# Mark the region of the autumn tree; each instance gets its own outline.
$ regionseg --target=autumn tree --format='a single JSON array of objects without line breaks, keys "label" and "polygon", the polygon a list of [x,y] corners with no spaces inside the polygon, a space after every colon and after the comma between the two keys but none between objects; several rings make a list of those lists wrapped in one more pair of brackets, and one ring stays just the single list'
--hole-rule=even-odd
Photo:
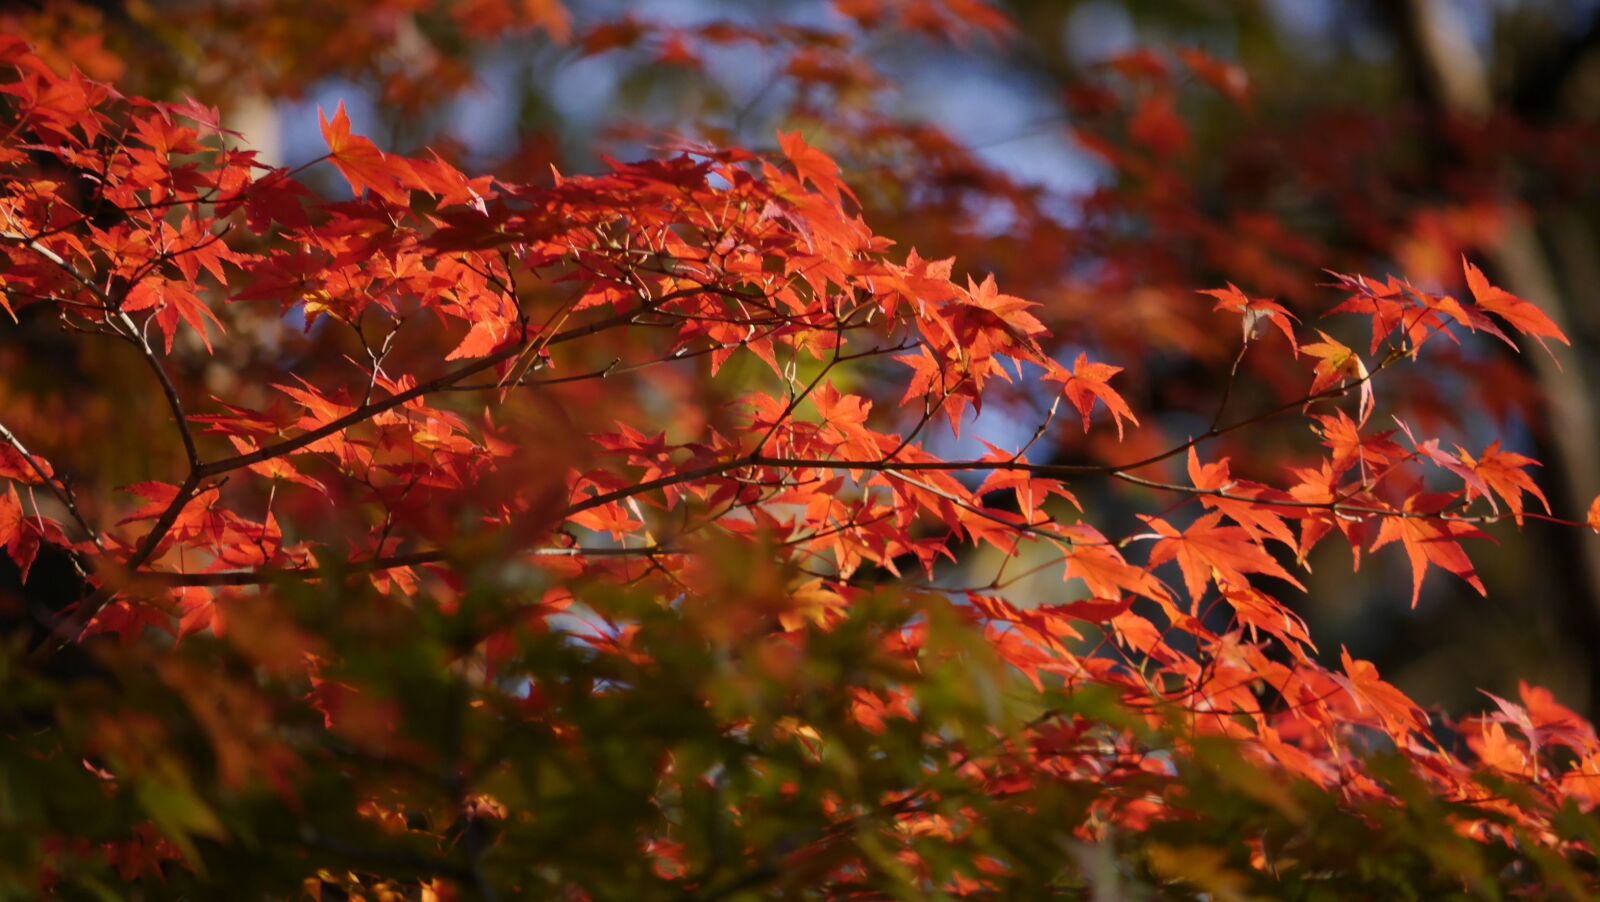
[{"label": "autumn tree", "polygon": [[[574,20],[555,3],[351,3],[352,44],[293,5],[261,4],[280,32],[223,6],[59,5],[7,14],[17,36],[0,37],[0,357],[17,377],[0,394],[0,574],[4,640],[0,885],[11,895],[691,898],[1178,893],[1285,896],[1584,895],[1596,891],[1600,741],[1585,718],[1532,684],[1462,717],[1410,696],[1350,650],[1318,643],[1297,611],[1315,572],[1401,561],[1406,600],[1447,579],[1484,594],[1476,563],[1530,521],[1580,534],[1600,516],[1546,490],[1506,417],[1489,439],[1414,397],[1443,377],[1488,405],[1491,347],[1561,361],[1568,337],[1547,312],[1453,255],[1450,274],[1360,273],[1268,224],[1201,218],[1179,163],[1192,140],[1173,99],[1186,78],[1229,105],[1249,102],[1246,72],[1195,49],[1119,55],[1070,96],[1082,141],[1117,173],[1074,222],[928,124],[894,116],[873,41],[913,32],[942,45],[1014,39],[1006,18],[977,0],[834,2],[831,25]],[[470,167],[458,148],[381,149],[339,104],[318,114],[323,153],[292,169],[266,162],[216,105],[297,89],[324,75],[377,79],[388,101],[419,116],[467,80],[473,50],[519,25],[586,57],[638,51],[646,66],[698,73],[729,47],[771,56],[785,126],[757,153],[712,103],[648,149],[581,172],[535,167],[536,146],[492,167]],[[1185,246],[1223,258],[1247,225],[1281,253],[1247,280],[1184,272]],[[215,66],[241,47],[264,63],[236,81]]]}]

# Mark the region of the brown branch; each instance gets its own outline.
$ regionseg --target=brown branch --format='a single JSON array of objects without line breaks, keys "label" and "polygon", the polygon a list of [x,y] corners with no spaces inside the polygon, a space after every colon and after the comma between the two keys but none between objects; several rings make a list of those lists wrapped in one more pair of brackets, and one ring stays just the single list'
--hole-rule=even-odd
[{"label": "brown branch", "polygon": [[[1165,460],[1209,439],[1245,427],[1321,399],[1340,396],[1372,378],[1404,354],[1394,350],[1361,378],[1278,406],[1223,427],[1217,427],[1159,454],[1123,465],[1031,464],[1018,459],[937,461],[849,460],[780,457],[754,452],[595,495],[571,504],[556,516],[560,520],[612,503],[695,480],[720,476],[745,467],[758,466],[792,469],[818,468],[885,472],[954,502],[957,498],[905,476],[917,471],[980,472],[999,470],[1023,471],[1048,478],[1097,473],[1154,488],[1280,506],[1327,509],[1337,513],[1379,515],[1412,518],[1464,519],[1374,508],[1361,508],[1333,503],[1291,502],[1252,498],[1141,479],[1127,472]],[[448,558],[444,551],[428,551],[394,559],[392,563],[360,565],[378,569],[438,562]],[[1020,524],[998,519],[983,509],[962,503],[964,508],[1025,532],[1037,531],[1040,524]],[[198,574],[194,577],[243,580],[215,584],[244,585],[253,583],[244,572],[236,576]],[[886,349],[876,348],[840,357],[840,361],[886,353]]]},{"label": "brown branch", "polygon": [[[317,567],[289,568],[269,568],[193,573],[158,571],[140,571],[133,576],[135,580],[171,587],[237,587],[269,584],[289,580],[312,580],[324,578],[330,568]],[[687,552],[662,546],[634,547],[556,547],[535,549],[522,553],[532,557],[579,558],[634,557],[657,557],[679,555]],[[441,562],[448,559],[449,552],[442,550],[430,550],[350,562],[337,568],[342,575],[358,575]]]},{"label": "brown branch", "polygon": [[488,356],[409,389],[360,406],[345,415],[292,438],[247,453],[203,463],[194,469],[198,478],[208,478],[293,453],[411,401],[442,390],[513,357],[524,349],[523,342],[511,344]]},{"label": "brown branch", "polygon": [[[449,388],[466,379],[531,350],[536,354],[551,345],[572,341],[630,323],[639,311],[632,311],[552,334],[529,345],[526,320],[522,325],[523,333],[519,340],[490,355],[407,390],[360,406],[348,414],[300,435],[251,452],[193,465],[177,493],[130,556],[118,564],[124,570],[137,571],[149,561],[184,509],[196,496],[202,483],[207,479],[292,453],[420,397]],[[110,588],[102,587],[84,601],[60,631],[65,635],[73,635],[113,596]],[[422,552],[414,559],[399,559],[374,569],[383,569],[441,560],[445,558],[444,552]],[[593,507],[607,502],[590,498]],[[223,578],[245,580],[243,574]],[[217,584],[250,584],[249,581],[234,583],[224,581]]]},{"label": "brown branch", "polygon": [[201,462],[196,442],[187,421],[187,417],[176,387],[142,331],[128,314],[118,309],[114,315],[118,328],[138,350],[156,377],[161,387],[163,395],[176,424],[191,469],[199,467]]},{"label": "brown branch", "polygon": [[[1214,425],[1205,432],[1159,454],[1122,465],[1029,464],[1020,460],[896,461],[892,458],[862,461],[779,457],[760,453],[765,441],[748,454],[585,498],[568,506],[558,517],[563,520],[595,508],[657,490],[754,466],[794,469],[817,468],[878,471],[891,475],[1004,525],[1027,532],[1038,530],[1040,524],[1015,524],[910,477],[906,474],[921,471],[968,472],[1011,470],[1051,477],[1096,473],[1163,490],[1281,506],[1327,509],[1339,513],[1393,516],[1433,516],[1375,508],[1362,508],[1335,503],[1292,502],[1247,497],[1142,479],[1127,472],[1163,461],[1207,440],[1322,399],[1340,396],[1370,379],[1403,355],[1394,350],[1361,378],[1269,409],[1224,427]],[[304,434],[249,453],[202,464],[196,467],[125,567],[135,571],[147,561],[204,479],[289,454],[416,398],[457,387],[462,380],[523,352],[522,342],[402,393],[361,406],[348,414]],[[258,585],[285,578],[317,579],[318,568],[264,568],[255,570],[199,574],[138,574],[171,585],[203,586]],[[346,572],[371,572],[443,561],[449,556],[443,549],[353,563]],[[640,311],[630,311],[548,337],[539,347],[562,343],[633,322]],[[876,348],[848,355],[836,354],[830,365],[900,349],[896,348]],[[574,551],[569,554],[652,554],[652,549]],[[787,416],[820,380],[820,375],[784,410]]]},{"label": "brown branch", "polygon": [[[278,180],[290,179],[304,171],[331,158],[332,154],[324,154],[288,170],[276,170],[256,179],[247,187],[227,197],[218,197],[214,194],[175,197],[161,201],[154,201],[124,206],[106,203],[100,209],[125,216],[135,213],[164,211],[183,206],[227,206],[240,203],[253,191],[261,185]],[[69,232],[93,221],[93,216],[80,213],[78,218],[35,233],[33,240],[42,240]],[[10,238],[16,240],[19,236],[0,233],[0,238]]]},{"label": "brown branch", "polygon": [[98,300],[105,315],[113,318],[118,331],[137,347],[159,381],[164,396],[177,424],[191,469],[199,465],[200,461],[197,449],[175,386],[139,328],[111,297],[60,255],[41,244],[39,239],[4,231],[0,236],[19,242],[66,273],[86,289]]},{"label": "brown branch", "polygon": [[0,422],[0,438],[17,452],[40,481],[63,506],[92,543],[98,548],[103,548],[102,541],[97,530],[91,527],[77,505],[72,493],[67,487],[64,481],[59,485],[28,450],[20,440],[4,424]]},{"label": "brown branch", "polygon": [[0,231],[0,239],[8,239],[36,253],[63,271],[87,290],[99,301],[103,309],[110,310],[113,306],[109,296],[60,255],[46,247],[35,238],[9,231]]}]

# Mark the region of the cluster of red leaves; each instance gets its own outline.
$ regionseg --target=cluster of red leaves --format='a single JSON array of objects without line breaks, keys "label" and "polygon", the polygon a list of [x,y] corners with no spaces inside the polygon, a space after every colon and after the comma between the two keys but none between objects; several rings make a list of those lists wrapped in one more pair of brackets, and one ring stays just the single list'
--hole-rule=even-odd
[{"label": "cluster of red leaves", "polygon": [[[779,559],[794,579],[776,591],[768,631],[832,624],[865,593],[864,572],[893,573],[909,592],[952,596],[1012,669],[1037,689],[1103,686],[1155,720],[1184,710],[1194,735],[1229,737],[1251,758],[1363,803],[1389,798],[1359,752],[1383,736],[1439,795],[1496,813],[1458,828],[1488,843],[1550,837],[1549,820],[1569,800],[1588,810],[1599,800],[1600,743],[1589,725],[1536,688],[1459,728],[1471,752],[1452,746],[1421,707],[1349,654],[1328,668],[1284,595],[1313,547],[1337,531],[1358,555],[1399,543],[1415,571],[1414,600],[1431,565],[1483,589],[1462,546],[1485,522],[1529,517],[1532,460],[1492,444],[1476,454],[1397,428],[1374,430],[1372,383],[1385,369],[1466,334],[1565,340],[1537,308],[1491,285],[1468,263],[1469,300],[1425,291],[1401,280],[1338,276],[1339,313],[1370,319],[1371,345],[1361,350],[1304,330],[1284,306],[1229,288],[1212,291],[1218,315],[1241,317],[1246,344],[1278,331],[1308,388],[1292,402],[1127,464],[1030,464],[1023,450],[944,460],[924,442],[942,417],[954,430],[996,381],[1056,384],[1084,430],[1140,427],[1115,385],[1119,368],[1079,352],[1069,365],[1047,353],[1036,304],[1000,292],[993,278],[956,280],[951,262],[898,251],[866,225],[833,160],[796,134],[779,134],[780,159],[709,147],[538,184],[468,177],[438,156],[398,157],[353,134],[342,108],[322,122],[330,163],[354,197],[330,202],[230,142],[211,109],[126,98],[77,72],[61,76],[19,40],[0,38],[1,91],[13,120],[0,144],[0,296],[11,319],[53,316],[91,340],[121,343],[143,360],[187,455],[175,474],[163,460],[118,500],[79,504],[78,487],[27,447],[42,438],[0,431],[0,543],[25,572],[42,542],[68,547],[98,588],[54,628],[140,641],[150,632],[221,631],[231,603],[278,579],[317,579],[330,561],[404,595],[425,580],[451,587],[460,547],[488,542],[563,581],[607,580],[657,588],[665,604],[718,579],[699,549],[737,543]],[[502,422],[516,399],[662,366],[728,367],[744,351],[765,366],[692,433],[654,429],[641,401],[614,401],[614,428],[544,446]],[[1135,830],[1165,813],[1151,780],[1168,770],[1125,732],[1087,751],[1051,720],[991,756],[943,743],[975,781],[1001,795],[1029,782],[1091,779],[1105,788],[1101,823]],[[353,368],[294,370],[224,397],[183,376],[187,363],[253,340],[229,324],[266,304],[313,336],[341,334]],[[1205,441],[1273,415],[1303,411],[1323,447],[1270,484],[1233,477],[1228,458],[1205,458]],[[188,682],[230,780],[279,780],[288,765],[248,701],[212,699]],[[959,590],[935,581],[941,561],[966,562],[986,545],[1005,560],[1043,547],[1062,565],[1064,602],[1013,596],[1004,575]],[[1136,484],[1176,503],[1143,518],[1146,531],[1113,538],[1072,512],[1075,480]],[[888,358],[904,384],[899,413],[846,389],[845,373]],[[312,694],[330,730],[369,728],[384,716],[330,682]],[[869,728],[905,714],[906,699],[891,692],[857,699],[857,718]],[[1180,145],[1157,108],[1133,123],[1164,154]],[[1526,802],[1491,796],[1478,778],[1487,771],[1519,784]],[[582,637],[607,654],[636,654],[624,630]],[[1147,467],[1186,456],[1189,484],[1150,479]],[[921,16],[917,4],[856,4],[858,17]],[[311,641],[272,666],[318,669]],[[568,606],[559,593],[529,616],[549,619]],[[478,644],[490,661],[507,638],[496,630]],[[1188,500],[1205,508],[1197,518],[1175,513]]]}]

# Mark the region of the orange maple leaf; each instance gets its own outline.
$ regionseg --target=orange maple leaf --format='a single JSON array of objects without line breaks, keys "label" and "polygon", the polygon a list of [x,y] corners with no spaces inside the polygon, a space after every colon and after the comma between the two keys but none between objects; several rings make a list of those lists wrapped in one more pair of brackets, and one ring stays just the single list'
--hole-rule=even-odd
[{"label": "orange maple leaf", "polygon": [[806,143],[799,131],[788,133],[778,131],[777,136],[780,149],[803,179],[810,182],[834,204],[840,204],[841,193],[856,201],[854,193],[840,180],[840,168],[828,155]]},{"label": "orange maple leaf", "polygon": [[1372,663],[1351,658],[1347,649],[1341,647],[1342,665],[1346,675],[1346,686],[1359,705],[1371,707],[1392,734],[1420,731],[1429,718],[1412,700],[1396,687],[1380,679],[1378,670]]},{"label": "orange maple leaf", "polygon": [[1302,345],[1299,351],[1318,360],[1314,372],[1313,381],[1308,394],[1314,396],[1320,395],[1336,386],[1342,386],[1348,383],[1360,383],[1360,399],[1358,409],[1358,424],[1364,424],[1370,416],[1374,405],[1373,391],[1369,379],[1369,372],[1360,357],[1350,348],[1318,330],[1321,341]]},{"label": "orange maple leaf", "polygon": [[1298,346],[1291,322],[1298,321],[1296,317],[1280,304],[1268,299],[1250,299],[1230,281],[1225,289],[1208,289],[1198,292],[1216,299],[1215,311],[1227,311],[1242,314],[1243,341],[1248,342],[1255,338],[1259,324],[1264,319],[1279,330],[1287,339],[1292,350],[1298,355]]},{"label": "orange maple leaf", "polygon": [[1136,426],[1140,423],[1123,397],[1108,385],[1109,379],[1121,372],[1121,368],[1107,364],[1089,362],[1086,354],[1079,353],[1071,370],[1056,365],[1046,374],[1045,379],[1063,382],[1064,394],[1082,416],[1085,433],[1090,428],[1091,415],[1096,399],[1104,404],[1113,416],[1120,440],[1123,436],[1123,421],[1126,420]]},{"label": "orange maple leaf", "polygon": [[387,156],[367,138],[351,134],[349,118],[341,100],[331,122],[319,108],[319,118],[323,136],[329,148],[332,162],[349,183],[353,193],[359,196],[363,189],[368,189],[392,203],[403,205],[409,202],[408,184],[417,181],[404,158]]},{"label": "orange maple leaf", "polygon": [[1144,569],[1127,562],[1116,548],[1099,531],[1088,525],[1079,523],[1064,528],[1072,543],[1066,561],[1065,579],[1082,578],[1092,595],[1098,598],[1118,598],[1126,591],[1164,604],[1169,602],[1167,591],[1155,577]]},{"label": "orange maple leaf", "polygon": [[1544,341],[1547,336],[1570,346],[1570,341],[1556,324],[1537,306],[1489,283],[1481,271],[1463,257],[1463,265],[1468,286],[1478,306],[1502,318],[1523,334],[1532,335],[1549,354],[1550,350]]},{"label": "orange maple leaf", "polygon": [[[1497,441],[1490,444],[1476,461],[1465,449],[1458,448],[1459,458],[1480,480],[1504,500],[1518,525],[1523,523],[1524,510],[1522,496],[1524,492],[1536,496],[1549,514],[1550,506],[1546,496],[1524,469],[1529,466],[1540,466],[1539,462],[1522,454],[1501,451]],[[1469,482],[1466,493],[1469,500],[1478,493]]]},{"label": "orange maple leaf", "polygon": [[1258,540],[1265,534],[1294,549],[1299,548],[1293,533],[1274,508],[1240,498],[1254,499],[1258,498],[1287,500],[1290,496],[1254,482],[1236,479],[1231,475],[1228,457],[1211,464],[1201,464],[1195,450],[1191,447],[1188,452],[1187,470],[1192,484],[1202,490],[1224,492],[1233,497],[1202,496],[1201,501],[1206,507],[1221,511],[1247,531],[1253,540]]},{"label": "orange maple leaf", "polygon": [[1198,600],[1213,577],[1231,584],[1248,585],[1247,573],[1258,573],[1282,579],[1304,591],[1304,586],[1289,573],[1242,527],[1220,525],[1223,513],[1215,512],[1202,517],[1181,532],[1159,517],[1140,517],[1161,536],[1150,552],[1150,566],[1158,566],[1176,558],[1192,602]]},{"label": "orange maple leaf", "polygon": [[1485,587],[1477,576],[1469,558],[1457,542],[1461,538],[1490,538],[1479,530],[1462,521],[1432,517],[1454,496],[1426,494],[1407,498],[1401,515],[1385,516],[1370,550],[1375,551],[1395,541],[1402,542],[1413,569],[1413,608],[1418,602],[1422,583],[1429,563],[1440,567],[1466,581],[1481,595],[1486,595]]}]

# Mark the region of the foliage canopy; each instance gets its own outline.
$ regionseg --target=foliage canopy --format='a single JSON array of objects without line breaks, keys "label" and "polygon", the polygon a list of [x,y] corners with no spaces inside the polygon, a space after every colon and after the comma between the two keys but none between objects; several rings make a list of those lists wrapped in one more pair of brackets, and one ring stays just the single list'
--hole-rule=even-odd
[{"label": "foliage canopy", "polygon": [[[1256,271],[1275,297],[1220,279],[1156,297],[1073,269],[1082,259],[1149,260],[1155,285],[1175,261],[1118,220],[1143,216],[1218,243],[1230,227],[1179,216],[1190,133],[1174,105],[1180,89],[1247,106],[1245,74],[1199,51],[1123,55],[1074,97],[1082,142],[1119,175],[1082,212],[1097,241],[1047,255],[1066,230],[1030,191],[983,167],[943,134],[883,111],[869,42],[897,28],[949,43],[1004,38],[1006,19],[979,2],[835,2],[841,28],[656,25],[632,18],[574,24],[556,4],[347,3],[357,45],[275,58],[279,39],[196,4],[192,53],[244,45],[274,63],[251,85],[193,82],[212,95],[289,89],[332,74],[380,76],[392,104],[426,106],[475,46],[521,23],[593,55],[648,45],[655,65],[694,69],[722,47],[749,44],[782,59],[798,124],[837,101],[837,114],[755,153],[691,127],[649,156],[579,175],[515,165],[468,176],[454,151],[389,153],[354,129],[343,104],[320,117],[326,153],[292,170],[269,165],[206,103],[157,101],[111,85],[120,77],[155,95],[182,78],[155,65],[131,73],[113,24],[64,5],[0,40],[0,326],[19,374],[48,366],[80,408],[54,411],[20,390],[0,408],[0,518],[8,656],[0,678],[0,891],[104,896],[327,893],[434,898],[1022,897],[1200,891],[1212,898],[1594,893],[1600,742],[1589,722],[1535,686],[1462,720],[1427,710],[1345,649],[1319,648],[1295,608],[1319,547],[1405,557],[1412,604],[1438,579],[1486,590],[1473,565],[1493,535],[1537,520],[1582,530],[1584,515],[1549,500],[1511,433],[1485,439],[1435,410],[1412,415],[1407,392],[1443,374],[1478,393],[1506,348],[1558,356],[1567,336],[1541,307],[1497,286],[1467,258],[1447,276],[1358,275],[1310,250],[1302,284],[1277,296],[1288,262]],[[989,257],[1000,278],[886,236],[989,249],[984,212],[1015,224],[1022,260]],[[1183,388],[1171,360],[1207,367],[1220,391],[1191,404],[1186,435],[1151,410]],[[153,410],[164,425],[134,447],[101,447],[94,424]],[[392,71],[384,23],[422,30],[428,65]],[[994,409],[1029,426],[1010,448],[970,439]],[[1009,268],[1041,295],[1007,294]]]}]

